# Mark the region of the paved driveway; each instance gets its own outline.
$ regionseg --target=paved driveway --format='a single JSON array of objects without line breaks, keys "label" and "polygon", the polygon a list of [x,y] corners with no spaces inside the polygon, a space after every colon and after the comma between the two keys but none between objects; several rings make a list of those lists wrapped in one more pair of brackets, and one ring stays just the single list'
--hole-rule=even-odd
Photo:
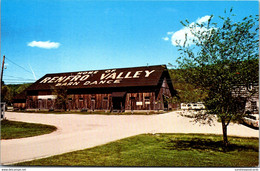
[{"label": "paved driveway", "polygon": [[[94,115],[58,114],[60,115],[52,114],[33,114],[23,113],[7,112],[6,115],[7,119],[17,121],[47,124],[56,126],[58,130],[50,134],[33,137],[9,140],[1,140],[1,164],[6,165],[23,161],[32,160],[38,158],[42,158],[54,155],[92,147],[127,137],[144,133],[204,133],[221,134],[222,132],[221,124],[216,122],[214,126],[194,124],[189,118],[182,117],[175,112],[171,112],[166,114],[156,115],[129,115],[125,116],[119,115]],[[249,137],[258,137],[259,133],[258,130],[254,130],[241,125],[231,124],[228,128],[228,135],[244,136]]]}]

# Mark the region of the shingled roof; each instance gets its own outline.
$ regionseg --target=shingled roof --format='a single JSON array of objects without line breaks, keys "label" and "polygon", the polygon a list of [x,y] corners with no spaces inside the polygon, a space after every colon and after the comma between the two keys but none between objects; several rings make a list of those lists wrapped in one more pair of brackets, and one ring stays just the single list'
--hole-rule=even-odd
[{"label": "shingled roof", "polygon": [[157,86],[163,74],[166,73],[166,77],[169,77],[169,74],[165,65],[158,65],[154,66],[137,67],[129,68],[123,68],[102,70],[84,71],[64,73],[47,74],[30,86],[27,90],[46,90],[51,89],[55,87],[60,87],[65,86],[70,89],[87,88],[100,88],[107,87],[105,88],[120,87],[127,87],[150,86]]}]

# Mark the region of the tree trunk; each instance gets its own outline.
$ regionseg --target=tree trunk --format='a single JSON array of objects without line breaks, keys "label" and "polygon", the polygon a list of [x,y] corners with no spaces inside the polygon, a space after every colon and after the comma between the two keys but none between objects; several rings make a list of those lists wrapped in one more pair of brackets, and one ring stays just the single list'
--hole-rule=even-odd
[{"label": "tree trunk", "polygon": [[227,125],[225,124],[225,120],[223,119],[221,119],[222,124],[223,138],[223,142],[225,149],[228,145],[228,141],[227,132]]}]

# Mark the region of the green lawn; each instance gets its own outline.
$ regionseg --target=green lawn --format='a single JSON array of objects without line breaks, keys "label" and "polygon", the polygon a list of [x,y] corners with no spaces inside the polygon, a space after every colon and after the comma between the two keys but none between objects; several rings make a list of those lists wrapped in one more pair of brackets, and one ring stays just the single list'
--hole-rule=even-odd
[{"label": "green lawn", "polygon": [[89,149],[77,151],[42,159],[15,164],[19,166],[25,165],[40,166],[193,166],[200,167],[204,166],[211,167],[219,167],[223,166],[228,167],[240,167],[244,166],[249,167],[254,166],[258,166],[258,150],[259,146],[257,138],[247,138],[229,137],[230,145],[228,149],[224,150],[222,148],[222,137],[215,135],[191,134],[143,134],[140,135],[120,140]]},{"label": "green lawn", "polygon": [[50,133],[56,130],[57,128],[53,126],[40,124],[28,123],[5,120],[2,120],[1,123],[1,139],[12,139],[19,138],[30,137],[39,135],[46,134]]}]

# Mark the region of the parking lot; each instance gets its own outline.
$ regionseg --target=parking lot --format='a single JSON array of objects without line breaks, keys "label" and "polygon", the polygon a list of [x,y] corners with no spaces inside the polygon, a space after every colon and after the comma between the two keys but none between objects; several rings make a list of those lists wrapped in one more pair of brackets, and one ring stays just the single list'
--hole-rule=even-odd
[{"label": "parking lot", "polygon": [[[1,140],[1,164],[8,164],[41,158],[73,151],[92,147],[127,137],[145,133],[199,133],[222,134],[221,124],[215,121],[213,126],[196,124],[189,118],[180,116],[177,112],[170,112],[166,114],[152,115],[97,115],[61,114],[43,114],[6,112],[6,117],[10,120],[45,124],[57,126],[58,130],[50,134],[27,138],[8,140]],[[228,135],[247,137],[259,137],[259,131],[240,125],[231,123],[228,129]]]}]

